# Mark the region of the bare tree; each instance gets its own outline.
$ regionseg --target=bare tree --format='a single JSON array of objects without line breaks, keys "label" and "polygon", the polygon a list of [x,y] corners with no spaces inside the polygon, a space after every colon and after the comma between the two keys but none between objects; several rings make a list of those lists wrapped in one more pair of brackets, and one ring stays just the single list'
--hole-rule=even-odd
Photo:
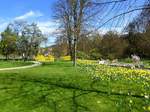
[{"label": "bare tree", "polygon": [[73,55],[72,46],[73,42],[72,44],[73,40],[72,33],[72,21],[71,12],[72,14],[70,7],[69,1],[67,0],[59,0],[56,5],[55,8],[55,14],[54,18],[61,23],[59,28],[61,28],[61,32],[60,30],[61,36],[60,34],[58,38],[67,38],[69,47],[68,46],[69,50],[69,54],[73,60]]},{"label": "bare tree", "polygon": [[[59,0],[56,6],[56,12],[55,17],[61,24],[60,28],[61,26],[62,28],[64,33],[62,34],[66,35],[67,39],[68,39],[70,55],[72,56],[73,61],[73,65],[76,66],[76,59],[77,45],[78,39],[82,37],[86,28],[84,28],[88,25],[89,25],[91,18],[93,19],[96,14],[98,14],[98,12],[97,10],[93,11],[95,9],[96,9],[97,5],[96,7],[93,3],[92,5],[92,0]],[[92,9],[93,7],[93,10]]]}]

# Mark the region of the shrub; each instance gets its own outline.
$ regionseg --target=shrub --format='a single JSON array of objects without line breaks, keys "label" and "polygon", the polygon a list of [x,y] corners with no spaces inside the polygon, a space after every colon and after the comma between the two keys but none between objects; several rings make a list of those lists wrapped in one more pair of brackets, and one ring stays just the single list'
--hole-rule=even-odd
[{"label": "shrub", "polygon": [[61,57],[61,60],[66,61],[71,61],[71,56],[65,56]]},{"label": "shrub", "polygon": [[98,51],[99,50],[94,49],[90,51],[90,59],[97,60],[102,58],[101,52],[100,54]]},{"label": "shrub", "polygon": [[37,55],[35,58],[36,61],[47,62],[53,62],[55,60],[53,56],[51,55],[46,56],[42,55]]},{"label": "shrub", "polygon": [[46,59],[46,61],[51,62],[53,62],[55,60],[54,56],[50,55],[49,55],[45,57]]},{"label": "shrub", "polygon": [[89,59],[89,56],[85,53],[81,51],[78,51],[77,54],[77,58],[82,59]]},{"label": "shrub", "polygon": [[100,50],[103,56],[103,58],[105,58],[114,59],[119,58],[123,56],[126,49],[127,49],[128,43],[124,40],[121,38],[116,34],[112,32],[107,32],[109,33],[105,34],[103,38],[100,46]]},{"label": "shrub", "polygon": [[45,57],[42,55],[37,55],[35,58],[36,61],[45,61]]}]

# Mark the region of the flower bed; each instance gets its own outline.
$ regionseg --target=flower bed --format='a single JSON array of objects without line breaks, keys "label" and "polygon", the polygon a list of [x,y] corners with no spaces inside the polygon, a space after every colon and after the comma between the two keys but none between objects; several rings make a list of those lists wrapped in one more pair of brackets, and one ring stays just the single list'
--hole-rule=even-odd
[{"label": "flower bed", "polygon": [[150,107],[150,104],[148,102],[149,99],[150,101],[150,71],[146,70],[128,69],[129,68],[117,67],[113,67],[105,65],[98,65],[96,61],[88,60],[78,60],[78,64],[82,70],[86,70],[89,75],[89,76],[93,81],[95,84],[94,83],[94,88],[98,89],[102,89],[111,93],[124,94],[124,95],[133,96],[143,97],[145,102],[148,107],[144,106],[142,107],[148,110],[149,106]]}]

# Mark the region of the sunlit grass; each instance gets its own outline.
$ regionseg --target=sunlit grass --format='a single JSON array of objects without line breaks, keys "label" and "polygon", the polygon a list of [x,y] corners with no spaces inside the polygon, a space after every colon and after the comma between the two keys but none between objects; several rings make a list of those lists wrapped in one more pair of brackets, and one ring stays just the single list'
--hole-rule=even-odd
[{"label": "sunlit grass", "polygon": [[29,62],[19,61],[11,61],[13,60],[3,61],[1,59],[0,64],[0,68],[4,68],[17,67],[29,65],[33,64],[31,63],[33,62]]},{"label": "sunlit grass", "polygon": [[128,111],[135,112],[145,112],[146,109],[147,111],[150,104],[149,99],[140,96],[140,89],[130,90],[135,92],[137,96],[127,95],[126,92],[121,90],[126,90],[134,88],[142,88],[141,82],[137,83],[138,82],[128,83],[126,79],[120,77],[120,80],[115,81],[101,80],[94,79],[89,72],[84,68],[78,66],[77,68],[72,67],[71,62],[57,62],[53,63],[46,63],[39,67],[29,69],[10,71],[1,71],[0,74],[0,112],[130,112]]}]

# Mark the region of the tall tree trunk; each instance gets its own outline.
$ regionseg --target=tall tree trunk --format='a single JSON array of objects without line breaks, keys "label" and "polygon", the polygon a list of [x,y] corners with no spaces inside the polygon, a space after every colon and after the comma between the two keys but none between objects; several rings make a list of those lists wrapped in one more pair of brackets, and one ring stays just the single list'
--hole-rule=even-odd
[{"label": "tall tree trunk", "polygon": [[74,43],[74,55],[73,64],[76,68],[77,63],[76,65],[77,58],[76,56],[77,48],[77,40],[75,36]]},{"label": "tall tree trunk", "polygon": [[78,24],[77,20],[78,22],[77,9],[77,4],[78,6],[77,1],[74,1],[73,6],[73,12],[74,26],[74,57],[73,64],[75,68],[76,66],[76,59],[77,61],[76,57],[77,43],[77,30]]},{"label": "tall tree trunk", "polygon": [[6,54],[5,57],[6,60],[8,60],[8,54]]},{"label": "tall tree trunk", "polygon": [[69,43],[69,54],[71,57],[71,62],[73,60],[73,56],[72,45],[72,40],[70,38]]}]

